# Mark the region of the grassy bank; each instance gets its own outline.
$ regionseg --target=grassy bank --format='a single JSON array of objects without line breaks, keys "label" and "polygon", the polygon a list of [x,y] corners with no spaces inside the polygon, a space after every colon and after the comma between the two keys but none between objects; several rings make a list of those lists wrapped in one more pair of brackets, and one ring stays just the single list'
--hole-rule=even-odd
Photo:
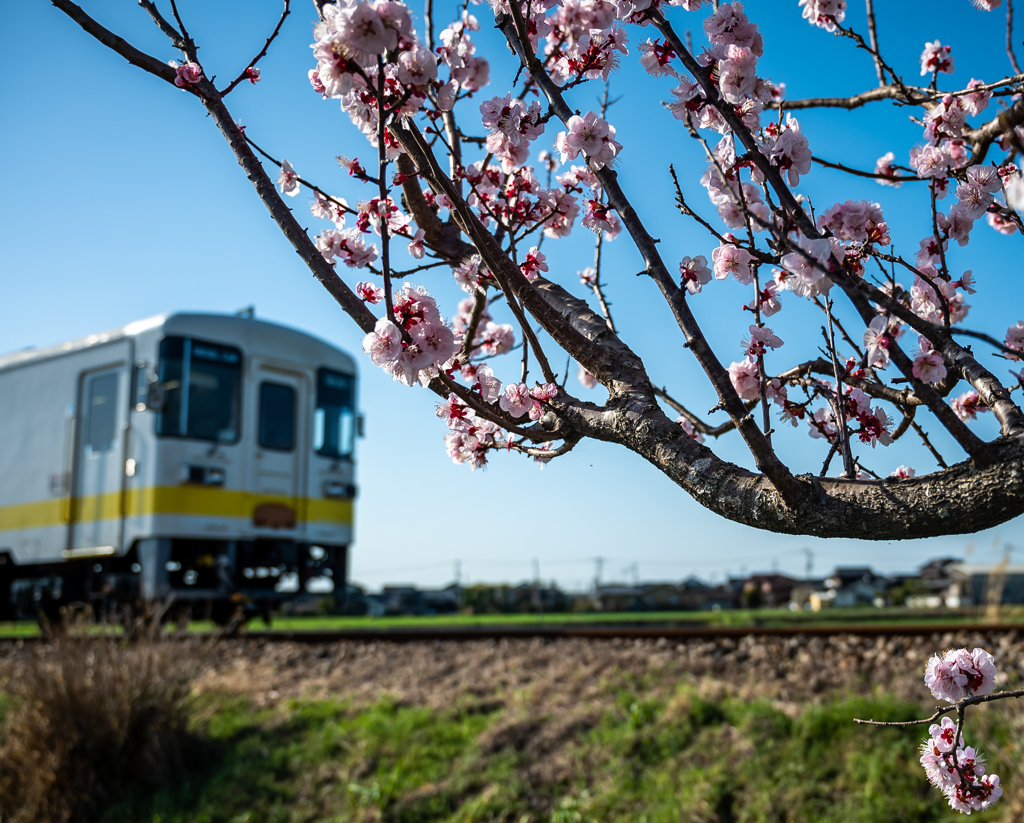
[{"label": "grassy bank", "polygon": [[[354,616],[324,616],[280,617],[274,620],[269,630],[286,634],[307,631],[382,630],[395,628],[474,627],[505,626],[607,624],[636,624],[655,623],[685,626],[824,626],[840,624],[869,624],[877,622],[910,625],[926,625],[930,623],[960,623],[966,625],[989,622],[983,613],[973,608],[933,610],[912,610],[900,607],[858,607],[813,612],[776,609],[700,611],[557,613],[541,614],[470,614],[380,617]],[[0,622],[0,637],[34,637],[40,633],[34,622]],[[999,622],[1024,623],[1024,607],[1008,606],[1000,609]],[[192,621],[188,628],[194,632],[212,632],[216,627],[208,621]],[[248,630],[262,631],[268,628],[260,618],[247,623]],[[108,632],[112,629],[96,629]]]},{"label": "grassy bank", "polygon": [[[195,722],[214,743],[216,753],[175,790],[135,796],[108,811],[103,823],[127,820],[167,823],[297,823],[301,821],[390,821],[408,823],[472,821],[654,823],[661,821],[810,821],[817,823],[909,823],[957,819],[925,782],[917,760],[918,732],[856,728],[853,717],[901,720],[920,716],[921,707],[887,697],[836,697],[805,708],[720,697],[686,685],[666,699],[647,699],[642,691],[620,690],[594,701],[595,709],[562,717],[519,716],[514,705],[488,697],[439,710],[384,700],[359,709],[340,700],[287,702],[258,711],[244,698],[206,695]],[[1004,724],[990,718],[983,728],[990,751],[1017,752]]]}]

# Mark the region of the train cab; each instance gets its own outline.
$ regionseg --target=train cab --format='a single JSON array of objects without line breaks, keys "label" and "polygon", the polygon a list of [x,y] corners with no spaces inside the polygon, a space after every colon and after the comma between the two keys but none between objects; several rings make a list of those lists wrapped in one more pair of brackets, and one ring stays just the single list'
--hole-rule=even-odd
[{"label": "train cab", "polygon": [[131,603],[173,602],[218,617],[247,602],[263,607],[310,592],[344,592],[355,496],[356,376],[354,361],[345,353],[303,332],[247,317],[175,313],[134,323],[113,331],[39,351],[20,352],[0,360],[0,464],[19,468],[0,476],[0,614],[46,612],[73,601],[111,609]]}]

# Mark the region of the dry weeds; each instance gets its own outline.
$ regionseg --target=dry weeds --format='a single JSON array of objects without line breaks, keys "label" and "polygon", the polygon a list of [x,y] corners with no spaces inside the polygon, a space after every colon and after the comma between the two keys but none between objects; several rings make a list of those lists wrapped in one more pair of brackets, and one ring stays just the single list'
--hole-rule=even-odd
[{"label": "dry weeds", "polygon": [[0,733],[0,820],[4,823],[62,823],[81,820],[132,783],[160,785],[182,773],[182,750],[194,678],[203,658],[196,644],[150,642],[126,643],[108,638],[69,636],[25,649],[10,649],[0,674],[13,705]]}]

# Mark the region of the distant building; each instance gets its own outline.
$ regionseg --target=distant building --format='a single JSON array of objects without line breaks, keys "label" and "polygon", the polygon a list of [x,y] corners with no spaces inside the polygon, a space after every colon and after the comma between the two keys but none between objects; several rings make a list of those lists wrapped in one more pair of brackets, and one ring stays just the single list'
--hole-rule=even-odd
[{"label": "distant building", "polygon": [[655,582],[637,585],[613,584],[599,586],[594,596],[601,611],[651,611],[702,610],[734,608],[736,604],[735,594],[730,588],[723,586],[713,587],[692,577],[680,583],[668,582]]},{"label": "distant building", "polygon": [[749,608],[770,607],[782,607],[789,603],[794,588],[801,582],[788,576],[775,573],[752,574],[744,580],[742,586],[742,605]]},{"label": "distant building", "polygon": [[885,605],[884,593],[892,584],[889,578],[877,574],[869,567],[837,567],[831,576],[823,581],[823,589],[811,592],[808,599],[812,611],[818,611],[824,608],[838,608],[869,605]]},{"label": "distant building", "polygon": [[949,606],[983,605],[993,602],[997,604],[1024,604],[1024,564],[979,564],[957,563],[947,567],[950,579],[946,601]]}]

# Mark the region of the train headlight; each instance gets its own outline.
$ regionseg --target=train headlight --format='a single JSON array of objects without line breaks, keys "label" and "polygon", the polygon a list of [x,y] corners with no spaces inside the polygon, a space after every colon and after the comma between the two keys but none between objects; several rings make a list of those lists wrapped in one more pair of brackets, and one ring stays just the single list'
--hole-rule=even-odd
[{"label": "train headlight", "polygon": [[347,484],[336,481],[325,481],[323,485],[323,496],[326,498],[354,498],[356,495],[356,487],[352,484]]},{"label": "train headlight", "polygon": [[221,467],[194,465],[185,464],[183,472],[183,478],[187,483],[214,486],[222,486],[225,484],[226,474],[225,469]]}]

